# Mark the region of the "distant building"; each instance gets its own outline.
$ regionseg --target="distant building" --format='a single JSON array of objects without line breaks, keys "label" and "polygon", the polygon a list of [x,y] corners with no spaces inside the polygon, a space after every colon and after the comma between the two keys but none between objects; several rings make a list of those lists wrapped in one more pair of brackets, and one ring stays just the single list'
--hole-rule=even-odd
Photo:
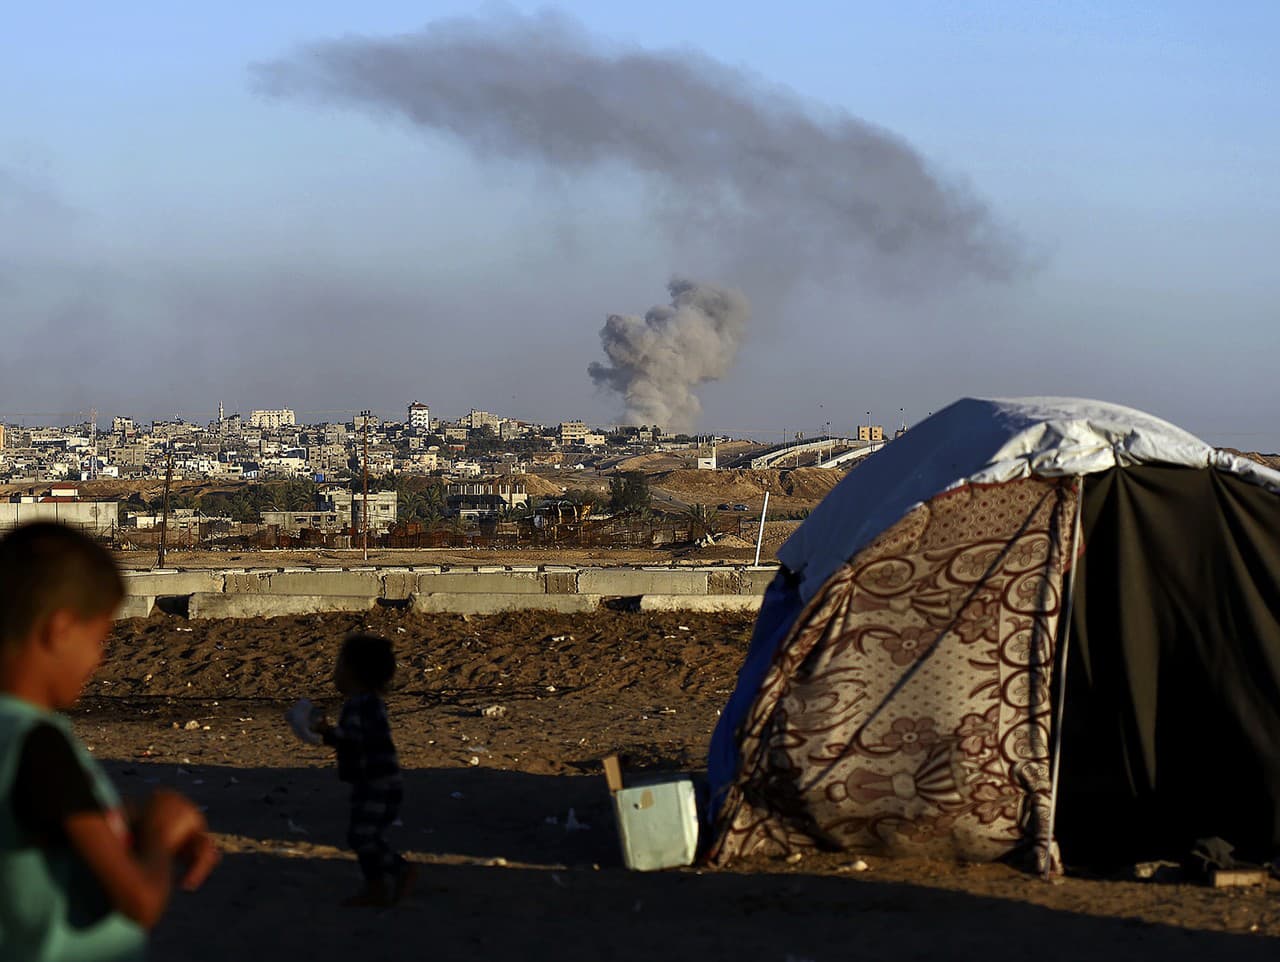
[{"label": "distant building", "polygon": [[122,444],[112,448],[107,453],[107,459],[108,463],[127,469],[132,468],[144,468],[147,464],[150,447],[142,443],[132,443],[128,444]]},{"label": "distant building", "polygon": [[313,473],[304,451],[303,456],[283,456],[264,457],[260,463],[262,475],[278,477],[304,478]]},{"label": "distant building", "polygon": [[119,507],[117,501],[81,501],[76,487],[58,486],[41,495],[15,495],[7,502],[0,503],[0,532],[31,521],[56,521],[79,529],[92,537],[111,537],[117,528]]},{"label": "distant building", "polygon": [[327,443],[309,446],[306,455],[309,469],[314,474],[330,475],[347,470],[348,466],[348,455],[344,445]]},{"label": "distant building", "polygon": [[439,457],[437,449],[421,450],[413,451],[403,463],[403,470],[411,472],[420,472],[429,473],[439,469]]},{"label": "distant building", "polygon": [[528,425],[521,422],[510,420],[503,420],[499,428],[499,437],[505,441],[521,437],[529,433]]},{"label": "distant building", "polygon": [[[358,533],[364,531],[363,509],[364,503],[363,494],[354,493],[344,488],[333,487],[322,490],[317,497],[317,504],[322,512],[337,514],[339,527],[350,527]],[[369,533],[385,533],[397,520],[398,496],[395,491],[370,492],[368,499]]]},{"label": "distant building", "polygon": [[4,448],[5,444],[5,428],[3,424],[0,424],[0,449]]},{"label": "distant building", "polygon": [[580,421],[561,422],[558,429],[558,441],[565,446],[584,443],[588,430],[587,425]]},{"label": "distant building", "polygon": [[262,524],[278,527],[282,533],[293,535],[303,530],[317,530],[332,533],[344,532],[350,526],[340,522],[336,512],[327,512],[316,509],[306,509],[293,511],[275,510],[265,510],[261,512]]},{"label": "distant building", "polygon": [[489,481],[450,483],[446,490],[446,512],[464,519],[483,519],[497,517],[507,510],[528,505],[529,500],[523,482]]},{"label": "distant building", "polygon": [[430,411],[428,405],[416,401],[408,406],[408,423],[411,428],[429,431],[431,426]]},{"label": "distant building", "polygon": [[169,511],[167,518],[160,514],[144,512],[127,512],[121,526],[126,528],[147,529],[158,528],[163,521],[167,529],[183,531],[197,530],[202,520],[206,520],[195,508],[174,508]]},{"label": "distant building", "polygon": [[[313,507],[296,510],[264,510],[261,516],[264,524],[278,526],[282,533],[295,534],[307,528],[332,533],[354,532],[357,536],[363,533],[363,494],[339,487],[329,487],[318,492]],[[369,493],[369,533],[373,535],[386,533],[396,521],[398,497],[394,490]]]},{"label": "distant building", "polygon": [[136,425],[132,418],[120,416],[114,416],[112,422],[112,433],[122,435],[131,433],[136,430]]},{"label": "distant building", "polygon": [[884,441],[884,429],[882,425],[859,425],[857,440],[864,442],[873,442]]},{"label": "distant building", "polygon": [[296,425],[295,412],[290,409],[266,410],[260,409],[251,411],[249,426],[257,428],[277,430],[284,427]]},{"label": "distant building", "polygon": [[463,423],[473,431],[477,431],[485,427],[492,429],[495,433],[499,431],[502,419],[486,411],[472,409],[467,416],[463,419]]}]

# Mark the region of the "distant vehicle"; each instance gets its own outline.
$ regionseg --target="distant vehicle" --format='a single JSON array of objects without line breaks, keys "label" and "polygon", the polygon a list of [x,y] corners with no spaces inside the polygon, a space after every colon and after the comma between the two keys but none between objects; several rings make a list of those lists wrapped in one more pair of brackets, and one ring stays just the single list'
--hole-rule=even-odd
[{"label": "distant vehicle", "polygon": [[731,505],[728,503],[722,503],[717,506],[717,510],[727,511],[731,509]]},{"label": "distant vehicle", "polygon": [[735,503],[732,508],[733,511],[745,511],[749,510],[748,505],[741,503]]}]

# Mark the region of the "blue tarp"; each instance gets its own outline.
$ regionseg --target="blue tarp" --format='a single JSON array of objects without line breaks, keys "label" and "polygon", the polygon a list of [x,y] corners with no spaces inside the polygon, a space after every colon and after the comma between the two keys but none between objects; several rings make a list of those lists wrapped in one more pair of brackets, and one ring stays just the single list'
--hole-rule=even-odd
[{"label": "blue tarp", "polygon": [[714,823],[726,792],[736,776],[740,759],[736,732],[755,699],[777,651],[803,608],[796,581],[784,569],[770,584],[765,594],[746,658],[738,676],[737,684],[721,715],[711,739],[708,762],[708,779],[709,801],[706,814],[708,824]]}]

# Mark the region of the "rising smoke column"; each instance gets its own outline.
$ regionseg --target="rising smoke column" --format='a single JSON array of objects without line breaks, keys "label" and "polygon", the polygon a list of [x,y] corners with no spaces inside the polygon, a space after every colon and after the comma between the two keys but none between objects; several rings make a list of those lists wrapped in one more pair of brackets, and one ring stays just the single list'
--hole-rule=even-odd
[{"label": "rising smoke column", "polygon": [[[438,21],[415,33],[385,38],[351,36],[304,46],[288,56],[252,67],[256,88],[267,96],[300,98],[355,106],[454,137],[480,157],[519,160],[571,174],[622,166],[641,175],[652,200],[653,221],[675,240],[674,248],[710,252],[723,275],[751,282],[753,296],[774,298],[798,282],[836,280],[900,294],[925,292],[966,277],[1005,279],[1024,266],[1015,244],[978,199],[935,176],[922,156],[901,138],[837,109],[824,109],[692,50],[650,51],[605,44],[561,16],[508,14]],[[678,429],[691,427],[700,407],[692,388],[724,374],[736,353],[748,307],[744,296],[680,281],[672,287],[673,305],[652,309],[644,318],[612,316],[601,334],[610,365],[591,364],[591,378],[625,397],[630,418]]]},{"label": "rising smoke column", "polygon": [[781,287],[800,279],[857,276],[859,282],[901,290],[933,289],[942,281],[968,276],[1004,278],[1022,266],[1012,244],[981,202],[935,176],[919,153],[902,139],[840,110],[818,108],[783,90],[691,50],[651,51],[602,43],[562,16],[505,14],[438,21],[415,33],[383,38],[352,36],[310,44],[285,57],[251,67],[256,89],[269,96],[312,99],[397,116],[425,129],[452,135],[480,156],[531,161],[568,174],[622,165],[645,176],[656,222],[675,237],[721,253],[724,269]]},{"label": "rising smoke column", "polygon": [[693,390],[700,384],[722,378],[735,358],[751,311],[746,298],[736,291],[677,277],[668,284],[672,304],[654,306],[643,316],[611,314],[599,335],[610,364],[592,363],[588,370],[596,384],[618,392],[624,400],[631,423],[656,425],[678,433],[691,431],[702,408]]}]

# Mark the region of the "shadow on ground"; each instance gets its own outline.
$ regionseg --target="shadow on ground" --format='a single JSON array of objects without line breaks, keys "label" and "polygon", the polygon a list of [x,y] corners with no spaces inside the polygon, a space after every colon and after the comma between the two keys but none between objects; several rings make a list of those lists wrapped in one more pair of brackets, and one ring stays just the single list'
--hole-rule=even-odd
[{"label": "shadow on ground", "polygon": [[[345,830],[345,796],[331,769],[251,769],[112,763],[111,773],[128,794],[163,785],[177,786],[207,807],[212,828],[231,837],[234,849],[201,893],[179,896],[154,937],[153,958],[210,962],[227,959],[377,960],[422,959],[755,959],[794,962],[852,959],[932,960],[1033,957],[1038,960],[1273,959],[1275,940],[1114,918],[860,875],[828,876],[761,871],[636,873],[623,871],[602,778],[546,776],[480,769],[410,771],[407,775],[407,805],[394,841],[423,861],[418,887],[407,903],[388,910],[339,909],[336,902],[358,884],[354,863],[337,850]],[[564,824],[570,807],[587,829],[567,831]]]}]

